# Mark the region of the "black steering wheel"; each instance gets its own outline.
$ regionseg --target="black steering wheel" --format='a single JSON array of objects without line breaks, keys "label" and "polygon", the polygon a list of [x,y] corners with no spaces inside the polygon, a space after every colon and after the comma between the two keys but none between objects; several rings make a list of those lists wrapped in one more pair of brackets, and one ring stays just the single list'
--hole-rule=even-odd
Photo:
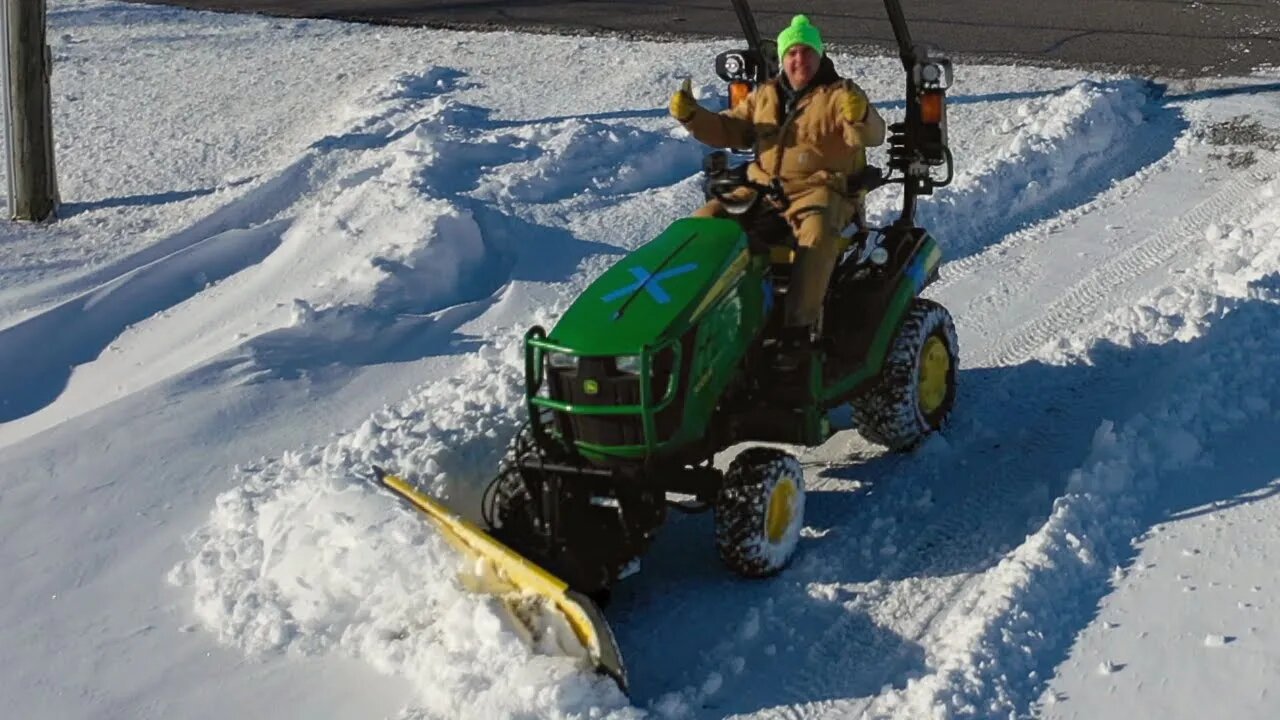
[{"label": "black steering wheel", "polygon": [[[759,209],[763,200],[778,210],[785,210],[789,202],[782,188],[781,182],[776,178],[768,185],[737,177],[726,176],[714,178],[708,182],[706,188],[709,195],[721,203],[726,213],[736,217],[752,214]],[[752,191],[748,197],[736,197],[737,192],[744,188]]]}]

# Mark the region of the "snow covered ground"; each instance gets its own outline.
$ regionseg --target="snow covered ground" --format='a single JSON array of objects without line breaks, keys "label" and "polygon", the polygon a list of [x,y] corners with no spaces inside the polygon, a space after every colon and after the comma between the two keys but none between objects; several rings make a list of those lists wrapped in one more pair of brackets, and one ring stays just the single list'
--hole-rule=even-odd
[{"label": "snow covered ground", "polygon": [[[370,464],[388,464],[470,512],[519,420],[520,335],[531,322],[549,323],[593,276],[697,205],[700,150],[665,114],[666,97],[688,74],[708,105],[722,102],[709,60],[734,42],[671,44],[386,28],[208,14],[95,0],[54,0],[49,12],[62,218],[50,226],[0,226],[0,696],[13,718],[928,717],[1276,717],[1280,703],[1269,685],[1280,665],[1276,431],[1280,429],[1280,74],[1171,84],[1079,71],[960,66],[951,99],[951,139],[960,174],[921,210],[948,259],[930,295],[953,310],[962,348],[961,394],[953,426],[910,456],[887,456],[849,431],[802,455],[811,494],[797,562],[777,579],[745,583],[718,566],[706,515],[671,521],[636,577],[620,585],[609,611],[632,677],[631,698],[563,658],[534,654],[519,643],[489,600],[460,591],[451,554],[418,518],[367,484]],[[835,58],[891,118],[902,114],[900,68],[896,58]],[[886,190],[872,197],[873,218],[892,219],[896,197]]]}]

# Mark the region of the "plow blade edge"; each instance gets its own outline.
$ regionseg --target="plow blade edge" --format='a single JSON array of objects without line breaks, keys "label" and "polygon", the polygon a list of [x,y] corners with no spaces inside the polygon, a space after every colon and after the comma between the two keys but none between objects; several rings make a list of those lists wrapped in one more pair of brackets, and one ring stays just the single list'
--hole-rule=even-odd
[{"label": "plow blade edge", "polygon": [[503,600],[514,617],[530,634],[539,632],[529,621],[529,599],[540,600],[567,625],[582,652],[596,671],[612,678],[625,693],[627,689],[626,673],[614,636],[602,613],[591,599],[571,589],[565,582],[502,543],[473,523],[459,516],[403,479],[375,466],[375,475],[382,486],[420,511],[439,529],[446,540],[473,563],[474,571],[462,578],[467,589],[496,596]]}]

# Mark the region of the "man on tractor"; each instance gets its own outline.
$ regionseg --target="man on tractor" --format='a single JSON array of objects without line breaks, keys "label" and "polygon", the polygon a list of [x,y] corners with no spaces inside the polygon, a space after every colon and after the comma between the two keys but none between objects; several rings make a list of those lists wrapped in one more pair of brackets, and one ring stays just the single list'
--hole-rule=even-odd
[{"label": "man on tractor", "polygon": [[[776,366],[781,372],[795,372],[807,357],[831,276],[843,246],[840,231],[862,213],[863,192],[850,190],[850,182],[866,165],[866,147],[881,145],[885,137],[885,123],[860,87],[839,75],[825,52],[819,30],[803,15],[797,15],[776,39],[782,73],[755,88],[746,98],[718,114],[702,108],[693,97],[688,78],[670,100],[670,113],[700,142],[718,148],[753,148],[755,156],[748,168],[748,179],[764,185],[778,179],[789,203],[783,214],[794,233],[797,245],[778,343]],[[724,216],[724,204],[714,199],[694,213],[695,217]]]}]

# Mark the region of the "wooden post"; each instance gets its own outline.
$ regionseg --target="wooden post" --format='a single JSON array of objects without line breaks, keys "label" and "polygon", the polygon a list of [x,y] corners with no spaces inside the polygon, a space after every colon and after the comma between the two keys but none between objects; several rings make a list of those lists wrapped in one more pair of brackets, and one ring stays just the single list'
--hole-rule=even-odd
[{"label": "wooden post", "polygon": [[3,15],[2,32],[5,92],[4,96],[9,180],[9,208],[12,219],[42,221],[51,218],[56,212],[59,201],[56,180],[51,114],[50,85],[51,58],[46,40],[46,0],[0,0]]}]

